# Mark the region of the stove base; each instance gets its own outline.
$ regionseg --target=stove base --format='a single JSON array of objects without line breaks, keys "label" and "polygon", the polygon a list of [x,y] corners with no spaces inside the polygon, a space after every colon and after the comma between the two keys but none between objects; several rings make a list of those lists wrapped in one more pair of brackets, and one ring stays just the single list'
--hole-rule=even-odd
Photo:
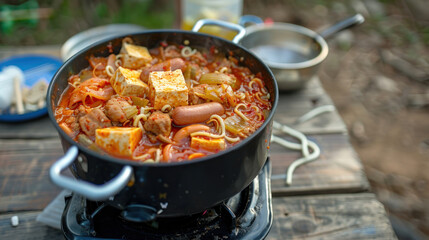
[{"label": "stove base", "polygon": [[161,218],[142,223],[128,221],[121,217],[121,210],[98,203],[91,202],[78,195],[66,196],[66,206],[62,218],[62,228],[65,238],[70,240],[109,239],[166,239],[244,239],[249,240],[265,238],[271,228],[272,222],[272,209],[270,184],[271,168],[270,160],[268,159],[257,177],[245,190],[221,204],[205,211],[203,213],[175,218]]}]

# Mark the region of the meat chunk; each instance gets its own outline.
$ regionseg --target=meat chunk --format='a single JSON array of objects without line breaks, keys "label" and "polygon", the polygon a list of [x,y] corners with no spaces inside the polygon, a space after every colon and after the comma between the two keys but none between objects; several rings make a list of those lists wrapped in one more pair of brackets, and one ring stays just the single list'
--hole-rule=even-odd
[{"label": "meat chunk", "polygon": [[177,46],[173,45],[170,45],[166,47],[164,51],[164,56],[167,58],[179,58],[183,55],[181,55],[181,51]]},{"label": "meat chunk", "polygon": [[71,115],[71,116],[65,119],[64,122],[65,123],[68,125],[73,132],[78,132],[80,130],[80,126],[78,122],[78,118],[75,116]]},{"label": "meat chunk", "polygon": [[80,130],[80,125],[78,120],[80,117],[84,115],[84,113],[83,113],[85,108],[81,105],[80,105],[78,109],[73,110],[74,112],[74,114],[72,115],[70,115],[70,117],[65,119],[65,123],[67,123],[70,127],[72,130],[76,132]]},{"label": "meat chunk", "polygon": [[78,105],[80,106],[76,109],[75,110],[76,116],[79,118],[86,115],[91,110],[87,108],[86,108],[82,105]]},{"label": "meat chunk", "polygon": [[113,98],[108,101],[107,102],[105,106],[105,112],[108,118],[113,121],[116,122],[124,123],[128,118],[126,112],[123,110],[126,109],[132,108],[131,104],[129,104],[126,100],[119,98]]},{"label": "meat chunk", "polygon": [[145,130],[149,132],[151,134],[153,134],[153,136],[149,135],[150,139],[152,142],[156,141],[155,137],[161,136],[166,137],[168,138],[170,134],[171,130],[171,123],[172,121],[169,115],[160,111],[155,111],[150,115],[148,119],[145,123],[144,126]]},{"label": "meat chunk", "polygon": [[98,108],[94,108],[87,114],[79,118],[79,121],[81,129],[89,136],[95,136],[95,130],[99,128],[111,127],[112,126],[111,122],[103,112],[103,111]]},{"label": "meat chunk", "polygon": [[[190,88],[189,93],[188,99],[189,105],[195,105],[200,104],[205,102],[207,101],[201,98],[197,95],[198,94],[204,94],[204,90],[205,91],[203,87],[199,87],[202,85],[199,85],[192,88]],[[196,93],[197,91],[197,94]]]}]

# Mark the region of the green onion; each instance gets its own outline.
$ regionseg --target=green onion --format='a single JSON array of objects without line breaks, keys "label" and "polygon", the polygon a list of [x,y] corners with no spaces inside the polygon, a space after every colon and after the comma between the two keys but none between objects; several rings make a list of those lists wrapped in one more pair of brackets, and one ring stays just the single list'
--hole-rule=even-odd
[{"label": "green onion", "polygon": [[106,152],[102,150],[99,146],[94,143],[92,143],[92,144],[88,146],[88,149],[92,150],[98,153],[104,153]]},{"label": "green onion", "polygon": [[94,143],[89,139],[89,137],[84,134],[79,134],[78,137],[78,142],[82,144],[83,146],[87,147],[91,145],[92,144]]},{"label": "green onion", "polygon": [[131,98],[133,102],[133,104],[139,107],[146,107],[149,102],[149,100],[147,99],[134,96],[131,96]]},{"label": "green onion", "polygon": [[191,79],[191,65],[188,65],[185,70],[183,75],[184,75],[185,80]]},{"label": "green onion", "polygon": [[137,107],[133,105],[128,105],[130,106],[126,106],[121,110],[123,110],[125,114],[127,119],[129,119],[136,115],[138,112],[138,111]]},{"label": "green onion", "polygon": [[187,66],[183,74],[185,79],[185,80],[189,80],[193,79],[194,80],[196,79],[197,69],[195,66],[191,65],[187,65]]},{"label": "green onion", "polygon": [[88,136],[84,134],[79,134],[78,137],[78,142],[89,149],[99,153],[104,153],[104,151],[91,140],[90,140]]},{"label": "green onion", "polygon": [[237,115],[234,115],[229,117],[224,120],[225,128],[228,131],[234,134],[238,134],[239,133],[246,127],[246,123],[241,117]]}]

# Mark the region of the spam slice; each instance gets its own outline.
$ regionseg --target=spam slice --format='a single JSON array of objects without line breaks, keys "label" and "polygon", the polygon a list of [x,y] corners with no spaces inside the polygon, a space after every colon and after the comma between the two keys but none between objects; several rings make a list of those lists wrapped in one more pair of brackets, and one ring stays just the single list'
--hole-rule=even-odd
[{"label": "spam slice", "polygon": [[116,93],[122,96],[129,96],[144,97],[146,93],[147,93],[149,89],[148,85],[140,80],[140,76],[141,72],[140,71],[119,67],[111,78],[110,81],[111,84]]},{"label": "spam slice", "polygon": [[127,127],[129,128],[119,127],[111,127],[107,128],[101,128],[96,130],[96,138],[95,143],[106,151],[112,154],[122,156],[132,156],[135,149],[142,137],[142,130],[139,128]]},{"label": "spam slice", "polygon": [[152,60],[152,58],[147,48],[142,46],[139,46],[128,43],[123,43],[123,45],[120,52],[124,55],[123,60],[123,66],[127,68],[136,69],[140,68],[144,66]]}]

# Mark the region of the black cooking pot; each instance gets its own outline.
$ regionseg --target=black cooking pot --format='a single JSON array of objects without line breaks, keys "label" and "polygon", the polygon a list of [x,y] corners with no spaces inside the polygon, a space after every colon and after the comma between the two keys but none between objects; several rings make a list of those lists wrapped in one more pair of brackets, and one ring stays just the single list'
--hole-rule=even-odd
[{"label": "black cooking pot", "polygon": [[[81,51],[65,62],[55,75],[49,86],[47,98],[49,117],[54,124],[60,136],[65,155],[52,165],[50,172],[50,177],[54,183],[92,200],[103,202],[121,209],[125,218],[138,221],[155,217],[168,217],[188,215],[201,212],[208,208],[220,203],[238,193],[251,183],[263,166],[267,158],[274,112],[276,108],[278,99],[278,88],[273,75],[268,67],[256,56],[236,43],[243,34],[239,34],[233,42],[209,35],[196,32],[173,30],[157,30],[128,35],[97,43]],[[119,52],[124,37],[131,37],[136,44],[145,46],[149,49],[158,46],[162,42],[181,44],[188,39],[191,47],[209,49],[213,46],[226,56],[230,54],[241,60],[240,64],[249,68],[254,73],[260,72],[271,97],[272,110],[266,120],[260,128],[250,136],[233,147],[215,154],[195,160],[175,163],[169,163],[147,164],[101,154],[91,150],[79,144],[72,139],[59,127],[54,116],[54,111],[58,104],[61,96],[68,84],[67,80],[70,75],[78,73],[82,69],[88,67],[88,59],[90,55],[107,57],[110,53],[109,48],[115,53]],[[76,179],[61,175],[61,171],[69,167]]]}]

